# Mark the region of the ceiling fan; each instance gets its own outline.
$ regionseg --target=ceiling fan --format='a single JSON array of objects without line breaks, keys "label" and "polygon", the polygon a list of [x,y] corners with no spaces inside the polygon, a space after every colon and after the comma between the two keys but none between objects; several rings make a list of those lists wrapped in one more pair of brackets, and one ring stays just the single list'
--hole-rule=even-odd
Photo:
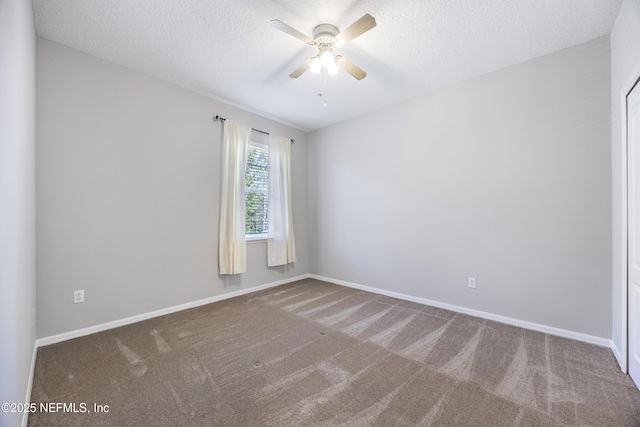
[{"label": "ceiling fan", "polygon": [[288,77],[297,78],[303,74],[308,68],[315,72],[319,72],[321,68],[325,68],[329,74],[335,74],[338,68],[342,68],[358,80],[362,79],[368,74],[343,56],[332,52],[335,47],[343,46],[350,41],[368,31],[376,26],[375,18],[368,14],[366,14],[341,32],[334,25],[328,24],[321,24],[315,27],[313,31],[313,39],[279,20],[275,19],[270,21],[272,26],[308,44],[316,47],[318,51],[316,55],[310,58],[292,72]]}]

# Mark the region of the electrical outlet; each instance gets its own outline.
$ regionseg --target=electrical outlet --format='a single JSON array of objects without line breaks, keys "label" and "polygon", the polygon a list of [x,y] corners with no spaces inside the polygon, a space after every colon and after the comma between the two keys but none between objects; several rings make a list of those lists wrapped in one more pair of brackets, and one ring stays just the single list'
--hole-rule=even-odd
[{"label": "electrical outlet", "polygon": [[468,278],[468,284],[469,288],[476,289],[476,278],[470,278],[472,277]]},{"label": "electrical outlet", "polygon": [[75,291],[74,292],[74,304],[79,303],[83,303],[84,301],[84,290],[77,290]]}]

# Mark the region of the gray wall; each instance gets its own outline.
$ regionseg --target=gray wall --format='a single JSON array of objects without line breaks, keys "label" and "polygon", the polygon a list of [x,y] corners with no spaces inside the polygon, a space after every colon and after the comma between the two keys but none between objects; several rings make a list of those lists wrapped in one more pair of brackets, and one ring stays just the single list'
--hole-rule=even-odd
[{"label": "gray wall", "polygon": [[[490,74],[309,134],[311,253],[311,272],[318,275],[605,338],[611,338],[611,204],[610,63],[609,36],[603,37]],[[468,289],[467,277],[477,277],[477,290]]]},{"label": "gray wall", "polygon": [[[54,43],[37,38],[37,265],[38,337],[45,337],[289,278],[308,273],[307,202],[307,150],[306,133]],[[290,267],[266,268],[266,242],[248,244],[248,273],[230,278],[218,274],[219,179],[221,124],[211,120],[216,114],[262,130],[297,139],[292,147],[294,206],[294,225],[297,239],[298,263]],[[85,289],[85,304],[72,304],[72,290]]]},{"label": "gray wall", "polygon": [[[29,378],[35,339],[34,311],[35,305],[35,153],[35,36],[31,2],[22,0],[0,1],[0,402],[24,402]],[[21,425],[22,414],[17,413],[9,414],[0,412],[0,425],[9,427]]]},{"label": "gray wall", "polygon": [[612,340],[619,358],[623,352],[626,359],[626,313],[627,309],[626,302],[627,285],[626,280],[626,230],[622,214],[626,215],[624,200],[626,196],[623,190],[626,179],[626,136],[623,131],[626,111],[623,107],[624,98],[630,88],[629,83],[640,77],[640,1],[626,0],[623,3],[611,34],[611,82],[612,148],[613,230],[613,274],[612,278],[613,318]]}]

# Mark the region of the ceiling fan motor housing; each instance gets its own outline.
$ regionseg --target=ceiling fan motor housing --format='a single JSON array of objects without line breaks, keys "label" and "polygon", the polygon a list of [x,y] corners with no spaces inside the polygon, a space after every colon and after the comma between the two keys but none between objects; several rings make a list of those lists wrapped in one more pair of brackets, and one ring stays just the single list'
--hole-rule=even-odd
[{"label": "ceiling fan motor housing", "polygon": [[314,42],[318,45],[326,44],[331,45],[335,44],[335,38],[339,33],[338,28],[330,24],[320,24],[314,28],[313,33]]}]

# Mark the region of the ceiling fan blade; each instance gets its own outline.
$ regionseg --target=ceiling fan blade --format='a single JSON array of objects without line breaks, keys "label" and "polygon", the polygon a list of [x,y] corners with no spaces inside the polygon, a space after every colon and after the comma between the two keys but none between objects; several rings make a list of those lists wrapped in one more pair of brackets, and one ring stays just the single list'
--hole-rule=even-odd
[{"label": "ceiling fan blade", "polygon": [[291,78],[297,78],[301,76],[309,67],[309,64],[313,61],[313,57],[307,60],[292,72],[289,76]]},{"label": "ceiling fan blade", "polygon": [[309,44],[313,44],[313,40],[311,38],[290,26],[276,19],[270,21],[271,25],[276,28],[292,36],[297,38],[302,41]]},{"label": "ceiling fan blade", "polygon": [[343,31],[339,33],[336,37],[337,42],[343,45],[373,28],[377,25],[374,16],[373,18],[370,14],[366,14]]},{"label": "ceiling fan blade", "polygon": [[343,69],[354,77],[358,80],[360,80],[366,77],[367,73],[343,56],[339,56],[336,62],[339,67]]}]

